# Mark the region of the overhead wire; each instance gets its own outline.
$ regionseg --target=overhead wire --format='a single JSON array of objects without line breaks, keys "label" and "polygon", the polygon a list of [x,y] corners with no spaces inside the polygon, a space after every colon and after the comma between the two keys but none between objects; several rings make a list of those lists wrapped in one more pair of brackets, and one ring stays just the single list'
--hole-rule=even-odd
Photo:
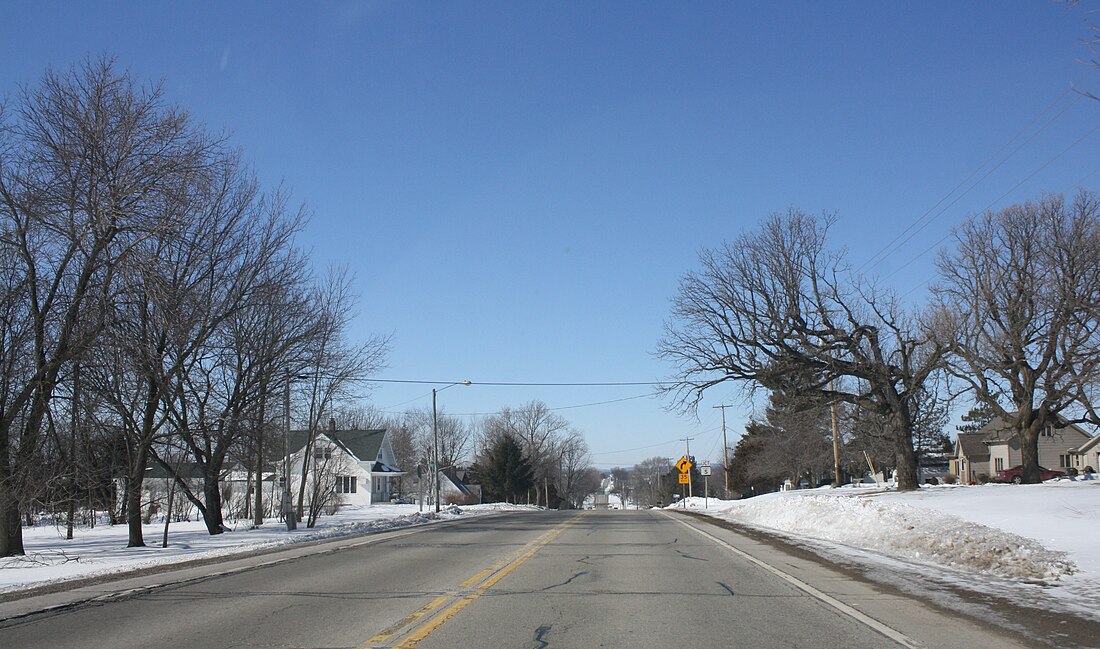
[{"label": "overhead wire", "polygon": [[599,387],[638,386],[647,385],[654,386],[669,385],[668,381],[621,381],[599,382],[510,382],[488,381],[451,381],[429,380],[394,379],[368,378],[362,380],[370,382],[433,385],[446,385],[463,384],[483,386],[510,387]]},{"label": "overhead wire", "polygon": [[888,254],[898,249],[910,240],[1002,166],[1018,152],[1063,115],[1081,99],[1082,95],[1078,94],[1074,99],[1036,131],[1004,157],[970,186],[937,212],[933,214],[936,208],[966,184],[985,167],[999,157],[1001,153],[1026,132],[1048,112],[1064,99],[1072,91],[1072,87],[1065,91],[995,152],[923,214],[915,220],[892,240],[856,269],[857,273],[869,266],[875,266],[882,262]]},{"label": "overhead wire", "polygon": [[[563,406],[552,407],[548,407],[547,410],[552,411],[556,411],[598,406],[622,402],[656,396],[652,393],[644,393],[646,394],[637,395],[615,399]],[[499,414],[501,410],[487,412],[455,413],[445,413],[449,416],[455,417],[462,416],[489,416]],[[388,414],[399,415],[404,413],[390,410],[388,409],[396,406],[391,406],[379,411],[383,414]],[[396,405],[402,405],[418,399],[416,399]],[[420,398],[425,398],[429,395],[425,396]]]},{"label": "overhead wire", "polygon": [[[1100,129],[1100,124],[1098,124],[1042,165],[991,202],[979,212],[986,212],[1017,189],[1093,134]],[[883,279],[887,279],[893,276],[942,244],[951,237],[953,233],[949,232],[931,245],[885,276]]]},{"label": "overhead wire", "polygon": [[[1060,192],[1064,194],[1074,189],[1082,186],[1086,180],[1100,172],[1100,167],[1097,167],[1074,182]],[[900,295],[899,298],[905,298],[919,289],[927,287],[936,279],[937,275],[934,275],[919,283]],[[950,237],[950,232],[942,238],[932,247],[940,245]],[[921,255],[926,254],[930,250],[926,250]],[[907,263],[912,263],[915,259]]]}]

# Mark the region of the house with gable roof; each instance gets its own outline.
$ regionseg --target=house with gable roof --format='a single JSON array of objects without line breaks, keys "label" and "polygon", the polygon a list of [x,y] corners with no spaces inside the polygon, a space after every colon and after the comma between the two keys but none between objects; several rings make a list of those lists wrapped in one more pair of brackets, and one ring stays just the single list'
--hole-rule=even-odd
[{"label": "house with gable roof", "polygon": [[[951,462],[951,470],[965,485],[993,477],[999,472],[1022,464],[1021,440],[1015,431],[1003,419],[995,418],[976,432],[957,434],[955,455]],[[1072,467],[1081,469],[1088,463],[1083,460],[1091,453],[1095,460],[1099,436],[1095,437],[1061,417],[1057,417],[1039,435],[1038,447],[1039,463],[1044,468],[1064,471]]]},{"label": "house with gable roof", "polygon": [[1074,467],[1080,472],[1085,472],[1086,468],[1091,468],[1094,473],[1100,468],[1100,435],[1095,435],[1090,439],[1077,447],[1070,449],[1073,469]]},{"label": "house with gable roof", "polygon": [[955,448],[955,456],[950,461],[950,472],[958,477],[963,484],[968,484],[977,482],[980,475],[989,475],[989,449],[983,442],[985,433],[979,431],[966,433],[961,432],[957,434]]},{"label": "house with gable roof", "polygon": [[391,441],[387,429],[353,430],[336,430],[333,421],[329,429],[319,431],[308,456],[304,453],[309,434],[306,430],[292,431],[290,438],[291,453],[289,459],[292,493],[296,494],[303,472],[303,462],[310,462],[307,480],[332,480],[341,503],[352,505],[367,505],[389,502],[394,495],[394,480],[405,474],[396,465]]}]

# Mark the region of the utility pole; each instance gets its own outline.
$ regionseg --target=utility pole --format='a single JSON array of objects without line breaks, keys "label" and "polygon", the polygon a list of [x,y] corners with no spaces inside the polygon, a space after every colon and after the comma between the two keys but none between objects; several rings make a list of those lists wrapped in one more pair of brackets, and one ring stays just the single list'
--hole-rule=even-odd
[{"label": "utility pole", "polygon": [[[830,405],[831,415],[831,422],[833,441],[834,467],[835,478],[834,481],[834,487],[841,487],[841,469],[839,443],[838,420],[835,402]],[[832,383],[830,380],[829,389],[832,390]]]},{"label": "utility pole", "polygon": [[732,406],[724,404],[712,407],[721,409],[722,415],[723,449],[723,469],[724,479],[725,497],[729,499],[730,489],[729,478],[730,472],[730,468],[728,452],[728,447],[726,427],[725,409]]}]

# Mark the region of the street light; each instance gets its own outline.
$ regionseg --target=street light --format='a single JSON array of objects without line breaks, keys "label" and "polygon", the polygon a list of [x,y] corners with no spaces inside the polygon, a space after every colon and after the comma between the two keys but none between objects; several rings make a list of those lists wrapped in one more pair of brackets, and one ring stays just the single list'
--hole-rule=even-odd
[{"label": "street light", "polygon": [[433,473],[434,488],[435,510],[437,514],[441,511],[439,499],[440,495],[439,468],[439,447],[437,417],[437,393],[455,385],[463,385],[467,386],[471,385],[471,381],[467,380],[455,382],[438,389],[432,388],[432,401],[433,413],[432,426],[433,448],[433,463],[431,469]]}]

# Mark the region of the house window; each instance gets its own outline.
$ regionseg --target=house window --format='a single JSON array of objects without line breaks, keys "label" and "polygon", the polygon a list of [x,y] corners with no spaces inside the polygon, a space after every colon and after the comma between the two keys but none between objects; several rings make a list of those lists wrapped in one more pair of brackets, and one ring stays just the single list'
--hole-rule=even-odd
[{"label": "house window", "polygon": [[1050,437],[1054,437],[1054,424],[1048,424],[1044,426],[1041,435],[1043,436]]},{"label": "house window", "polygon": [[337,493],[346,494],[353,494],[357,492],[357,476],[338,476],[336,479],[336,489]]},{"label": "house window", "polygon": [[1059,456],[1060,460],[1060,468],[1068,468],[1072,466],[1072,460],[1071,455],[1066,454]]},{"label": "house window", "polygon": [[1004,470],[1004,458],[995,458],[995,471],[999,472]]},{"label": "house window", "polygon": [[314,449],[314,460],[318,462],[324,460],[331,459],[332,455],[332,447],[320,448],[319,447]]}]

